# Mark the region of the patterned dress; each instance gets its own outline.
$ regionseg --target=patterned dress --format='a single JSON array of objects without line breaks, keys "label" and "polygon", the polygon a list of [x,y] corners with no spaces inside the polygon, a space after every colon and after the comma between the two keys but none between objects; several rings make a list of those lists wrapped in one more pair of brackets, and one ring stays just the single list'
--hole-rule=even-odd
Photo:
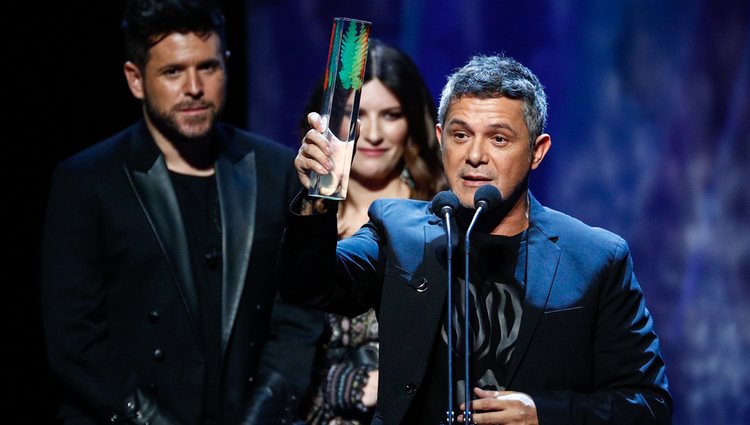
[{"label": "patterned dress", "polygon": [[[305,416],[306,424],[311,425],[364,425],[370,423],[374,412],[374,407],[368,408],[362,403],[363,389],[367,383],[369,372],[378,369],[378,353],[379,349],[377,321],[374,310],[369,311],[352,319],[342,316],[328,314],[328,335],[323,335],[323,340],[327,341],[322,348],[326,358],[320,359],[324,365],[318,369],[318,373],[312,380],[317,389]],[[351,236],[363,223],[349,223],[341,219],[346,203],[339,205],[338,233],[340,238]],[[415,184],[407,168],[403,168],[399,177],[413,192]]]},{"label": "patterned dress", "polygon": [[368,379],[368,372],[378,369],[377,363],[378,343],[378,326],[374,311],[370,311],[353,319],[328,313],[328,337],[324,347],[325,358],[317,376],[317,390],[305,419],[309,425],[361,425],[370,423],[374,408],[368,408],[362,404],[363,389]]}]

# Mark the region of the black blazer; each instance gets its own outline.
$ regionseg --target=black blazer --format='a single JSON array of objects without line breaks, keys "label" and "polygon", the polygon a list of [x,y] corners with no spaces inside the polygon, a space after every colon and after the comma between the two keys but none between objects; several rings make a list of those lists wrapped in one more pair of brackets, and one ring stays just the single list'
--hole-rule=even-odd
[{"label": "black blazer", "polygon": [[[142,121],[59,164],[54,171],[44,232],[42,255],[42,289],[45,332],[50,365],[66,387],[60,416],[73,420],[102,423],[123,410],[126,397],[137,389],[158,403],[159,407],[186,424],[196,424],[203,409],[205,373],[197,295],[179,205],[163,158]],[[294,153],[274,142],[220,123],[216,130],[221,152],[215,165],[223,239],[223,266],[221,331],[223,415],[229,424],[240,417],[248,399],[264,346],[268,354],[262,364],[285,374],[300,394],[307,386],[315,344],[323,328],[321,315],[282,305],[276,309],[269,345],[265,345],[277,286],[274,265],[290,199],[300,187],[292,164]]]},{"label": "black blazer", "polygon": [[[576,219],[543,206],[531,196],[530,223],[528,238],[528,271],[519,336],[510,360],[506,389],[528,393],[536,404],[540,424],[671,424],[672,399],[668,391],[664,365],[650,315],[634,273],[628,246],[621,237],[602,229],[589,227]],[[331,213],[304,217],[291,215],[281,250],[280,272],[285,274],[280,292],[285,299],[340,314],[354,316],[374,307],[378,315],[380,342],[380,376],[377,407],[372,424],[400,425],[423,380],[445,307],[447,282],[445,225],[431,210],[429,202],[402,200],[375,200],[369,210],[370,222],[349,238],[336,242],[336,216]],[[456,250],[458,236],[453,237]]]}]

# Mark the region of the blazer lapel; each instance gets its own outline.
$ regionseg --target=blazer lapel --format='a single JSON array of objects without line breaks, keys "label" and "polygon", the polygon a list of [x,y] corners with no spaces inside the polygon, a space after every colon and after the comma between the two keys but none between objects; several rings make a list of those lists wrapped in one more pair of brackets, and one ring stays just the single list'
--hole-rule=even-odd
[{"label": "blazer lapel", "polygon": [[[424,227],[425,249],[422,259],[414,273],[425,277],[424,286],[418,290],[431,295],[427,299],[430,317],[422,320],[423,323],[433,323],[440,325],[440,317],[445,309],[445,301],[447,293],[448,266],[447,257],[448,250],[446,229],[443,222],[432,217]],[[451,220],[451,234],[452,244],[451,253],[457,253],[458,237],[455,220]],[[431,339],[434,334],[434,328],[423,334]],[[431,346],[431,340],[426,343]]]},{"label": "blazer lapel", "polygon": [[148,170],[144,171],[136,168],[130,169],[127,165],[123,166],[136,196],[144,211],[172,272],[173,277],[191,319],[191,323],[196,335],[200,335],[198,298],[195,288],[187,238],[177,198],[163,156],[157,154],[156,159]]},{"label": "blazer lapel", "polygon": [[243,290],[250,257],[255,228],[257,185],[255,154],[251,151],[236,160],[231,159],[235,156],[222,154],[216,164],[216,173],[222,228],[223,276],[222,309],[222,353],[226,350]]},{"label": "blazer lapel", "polygon": [[527,261],[528,267],[522,318],[518,339],[511,358],[505,388],[509,387],[532,339],[539,321],[544,311],[553,283],[560,257],[560,251],[555,242],[558,236],[550,234],[544,223],[544,209],[531,195],[531,208],[530,212],[531,222],[528,230]]},{"label": "blazer lapel", "polygon": [[[400,362],[406,358],[420,367],[425,365],[428,359],[433,338],[440,323],[439,319],[443,309],[446,290],[446,270],[435,262],[445,254],[445,234],[441,226],[427,225],[424,229],[425,240],[421,254],[416,251],[417,244],[409,252],[411,258],[399,257],[399,265],[387,264],[386,274],[398,278],[400,288],[407,288],[411,290],[388,292],[384,295],[384,301],[381,306],[380,315],[394,321],[403,322],[391,329],[381,329],[381,360],[393,359],[394,363],[411,368],[415,365]],[[422,342],[406,345],[400,344],[403,339],[420,340]],[[411,320],[412,317],[420,317],[418,321]]]},{"label": "blazer lapel", "polygon": [[[424,241],[400,248],[400,253],[409,253],[405,256],[399,256],[399,267],[388,265],[385,273],[398,275],[400,289],[385,294],[380,313],[389,326],[380,326],[381,347],[380,358],[381,365],[389,365],[381,370],[382,382],[418,384],[422,381],[430,356],[436,333],[440,331],[440,318],[445,306],[446,286],[447,275],[445,269],[446,237],[443,227],[436,218],[424,226]],[[399,423],[408,409],[408,403],[412,397],[404,392],[404,386],[389,387],[380,393],[384,398],[378,402],[390,407],[383,411],[384,423]],[[391,243],[397,247],[401,241],[395,240]],[[409,290],[401,290],[407,286]],[[409,341],[408,345],[402,342]]]}]

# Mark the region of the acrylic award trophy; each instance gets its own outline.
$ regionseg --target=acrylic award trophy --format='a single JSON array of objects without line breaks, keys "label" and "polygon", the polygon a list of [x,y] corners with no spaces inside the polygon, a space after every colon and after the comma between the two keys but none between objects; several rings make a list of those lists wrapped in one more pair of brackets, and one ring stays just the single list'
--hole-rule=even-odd
[{"label": "acrylic award trophy", "polygon": [[363,82],[371,27],[371,22],[348,18],[334,18],[324,83],[324,95],[320,112],[325,128],[325,135],[330,144],[333,153],[331,157],[334,167],[328,174],[318,174],[312,171],[308,195],[341,201],[346,198],[350,169],[356,142],[356,124],[359,112],[359,104]]}]

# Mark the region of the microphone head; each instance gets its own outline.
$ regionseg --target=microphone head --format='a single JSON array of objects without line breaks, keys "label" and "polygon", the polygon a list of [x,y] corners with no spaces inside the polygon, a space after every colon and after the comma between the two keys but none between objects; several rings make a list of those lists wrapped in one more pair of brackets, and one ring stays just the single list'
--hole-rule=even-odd
[{"label": "microphone head", "polygon": [[476,210],[481,206],[486,211],[490,211],[495,209],[502,203],[502,195],[499,189],[491,184],[480,186],[476,191],[474,197],[474,205]]},{"label": "microphone head", "polygon": [[460,205],[460,202],[458,198],[453,192],[449,191],[440,191],[434,198],[431,205],[431,211],[436,215],[443,217],[447,213],[452,213],[458,209]]}]

